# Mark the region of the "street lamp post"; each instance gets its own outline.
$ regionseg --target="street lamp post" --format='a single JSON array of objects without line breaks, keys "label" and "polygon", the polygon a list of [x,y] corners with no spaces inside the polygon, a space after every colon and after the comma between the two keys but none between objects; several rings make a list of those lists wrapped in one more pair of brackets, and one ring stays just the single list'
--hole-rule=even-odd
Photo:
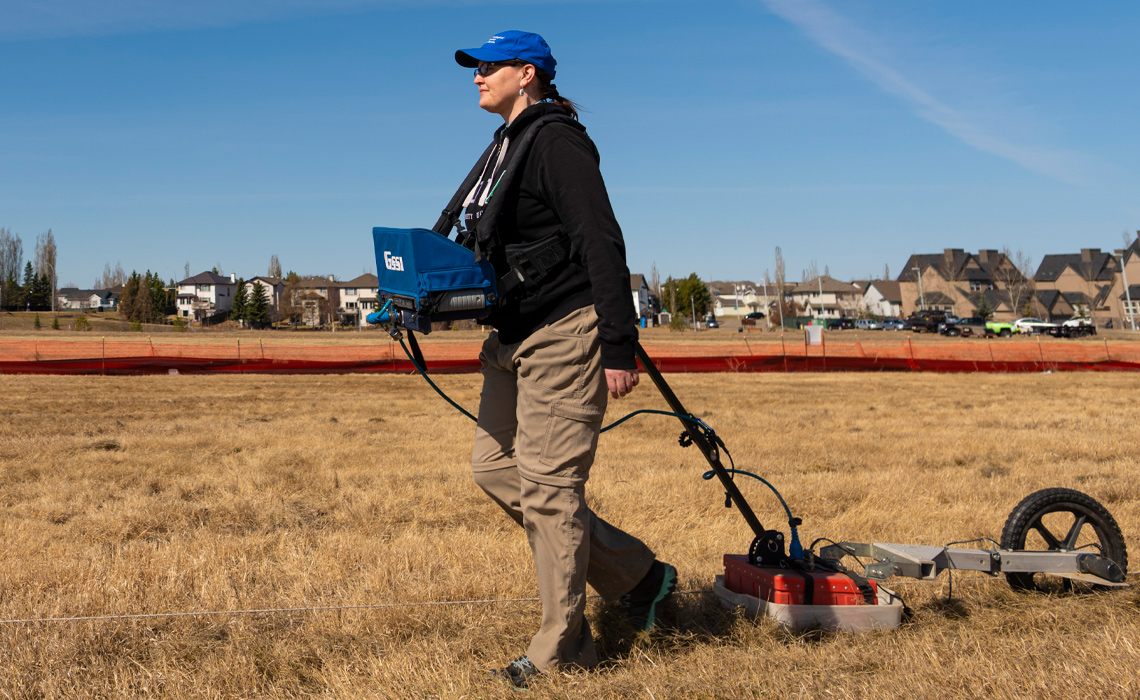
[{"label": "street lamp post", "polygon": [[911,268],[916,271],[918,282],[919,289],[920,293],[920,302],[923,310],[925,310],[925,303],[923,290],[922,283],[922,278],[921,269],[917,266]]}]

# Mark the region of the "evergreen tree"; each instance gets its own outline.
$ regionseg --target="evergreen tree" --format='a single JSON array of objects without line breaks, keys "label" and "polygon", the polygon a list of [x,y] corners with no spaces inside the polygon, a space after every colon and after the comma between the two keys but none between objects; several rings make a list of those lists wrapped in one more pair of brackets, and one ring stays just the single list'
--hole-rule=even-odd
[{"label": "evergreen tree", "polygon": [[24,274],[24,282],[21,288],[20,301],[20,306],[27,308],[34,304],[35,298],[36,277],[31,262],[28,262],[25,267]]},{"label": "evergreen tree", "polygon": [[42,308],[49,310],[53,307],[52,297],[51,281],[47,273],[44,273],[37,278],[35,284],[37,301]]},{"label": "evergreen tree", "polygon": [[[238,278],[236,284],[236,290],[233,298],[232,307],[230,314],[230,319],[243,323],[247,320],[249,311],[247,302],[248,298],[244,280],[243,278]],[[259,283],[255,283],[256,287]]]},{"label": "evergreen tree", "polygon": [[151,322],[164,322],[164,318],[167,314],[171,305],[169,294],[159,275],[148,270],[143,280],[143,284],[150,299],[149,310],[150,316],[143,320]]},{"label": "evergreen tree", "polygon": [[707,287],[696,273],[692,273],[687,278],[679,280],[668,278],[664,287],[662,302],[666,309],[675,317],[679,315],[691,319],[694,309],[698,319],[702,318],[712,309],[712,297]]},{"label": "evergreen tree", "polygon": [[153,322],[157,317],[152,296],[147,279],[140,276],[136,271],[132,271],[120,294],[119,311],[123,317],[133,322]]},{"label": "evergreen tree", "polygon": [[126,319],[130,319],[134,317],[135,299],[138,295],[139,283],[137,273],[133,273],[126,281],[120,293],[118,308],[119,314]]},{"label": "evergreen tree", "polygon": [[990,304],[985,294],[981,292],[978,302],[974,311],[974,315],[980,317],[984,320],[989,321],[994,312],[994,309]]},{"label": "evergreen tree", "polygon": [[36,330],[39,330],[41,327],[41,323],[40,318],[38,313],[35,313],[33,325]]},{"label": "evergreen tree", "polygon": [[256,327],[260,327],[269,323],[269,302],[266,289],[259,280],[253,285],[245,316],[252,326]]}]

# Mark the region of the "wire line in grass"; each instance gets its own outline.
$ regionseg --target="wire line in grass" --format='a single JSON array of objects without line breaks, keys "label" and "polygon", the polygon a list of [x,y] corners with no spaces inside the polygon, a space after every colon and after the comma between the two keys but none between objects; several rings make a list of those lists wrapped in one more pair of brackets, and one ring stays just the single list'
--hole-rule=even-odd
[{"label": "wire line in grass", "polygon": [[[127,614],[115,615],[14,619],[0,620],[0,625],[44,623],[91,622],[164,618],[234,615],[271,614],[403,608],[420,607],[429,607],[534,602],[541,601],[538,597],[523,598],[462,600],[458,601],[425,601],[409,603],[398,603],[355,605],[233,610]],[[711,588],[691,591],[676,591],[673,595],[688,595],[702,593],[712,593]],[[600,595],[590,595],[587,599],[601,599]]]}]

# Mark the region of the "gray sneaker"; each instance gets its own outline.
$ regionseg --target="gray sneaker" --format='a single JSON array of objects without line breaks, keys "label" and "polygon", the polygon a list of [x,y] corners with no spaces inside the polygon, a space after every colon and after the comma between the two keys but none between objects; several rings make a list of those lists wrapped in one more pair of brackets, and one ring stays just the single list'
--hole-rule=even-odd
[{"label": "gray sneaker", "polygon": [[531,679],[541,675],[541,671],[531,662],[526,655],[511,662],[508,666],[491,671],[492,678],[509,683],[515,688],[524,689],[528,688]]},{"label": "gray sneaker", "polygon": [[669,598],[675,589],[677,578],[677,570],[671,565],[655,560],[645,577],[628,593],[621,597],[620,603],[631,621],[637,628],[647,631],[654,627],[660,604]]}]

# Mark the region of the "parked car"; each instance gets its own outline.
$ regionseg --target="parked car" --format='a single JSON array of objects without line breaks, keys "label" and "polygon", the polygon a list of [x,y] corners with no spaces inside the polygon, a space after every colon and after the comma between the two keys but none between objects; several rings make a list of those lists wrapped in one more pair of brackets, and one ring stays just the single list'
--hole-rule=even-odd
[{"label": "parked car", "polygon": [[938,325],[937,330],[940,334],[946,335],[945,330],[950,327],[951,327],[959,321],[959,318],[955,316],[947,316],[945,321],[944,321]]},{"label": "parked car", "polygon": [[865,318],[855,320],[855,328],[858,330],[882,330],[882,325],[876,319],[872,319]]},{"label": "parked car", "polygon": [[1055,337],[1074,338],[1084,338],[1097,333],[1095,324],[1088,319],[1080,318],[1067,320],[1061,324],[1047,330],[1046,332]]},{"label": "parked car", "polygon": [[916,332],[936,332],[940,323],[945,322],[946,316],[944,312],[933,310],[924,310],[911,315],[906,321],[910,328]]},{"label": "parked car", "polygon": [[826,326],[828,330],[834,330],[855,329],[855,322],[853,319],[845,318],[839,318],[831,321]]},{"label": "parked car", "polygon": [[706,327],[710,329],[719,328],[719,324],[715,316],[711,314],[707,314],[705,321]]},{"label": "parked car", "polygon": [[882,330],[909,330],[909,325],[902,319],[893,317],[884,319],[880,323]]},{"label": "parked car", "polygon": [[990,321],[985,324],[986,329],[992,334],[1006,338],[1011,337],[1014,332],[1015,332],[1013,324],[1009,322],[1004,322]]},{"label": "parked car", "polygon": [[765,317],[765,312],[754,311],[742,317],[741,322],[742,326],[755,326],[759,320],[763,320]]},{"label": "parked car", "polygon": [[947,327],[944,335],[952,337],[988,337],[993,334],[987,330],[984,318],[980,317],[959,318],[956,323]]},{"label": "parked car", "polygon": [[1026,334],[1036,334],[1048,332],[1051,329],[1057,327],[1058,324],[1050,323],[1036,318],[1026,317],[1017,319],[1013,323],[1014,332]]}]

